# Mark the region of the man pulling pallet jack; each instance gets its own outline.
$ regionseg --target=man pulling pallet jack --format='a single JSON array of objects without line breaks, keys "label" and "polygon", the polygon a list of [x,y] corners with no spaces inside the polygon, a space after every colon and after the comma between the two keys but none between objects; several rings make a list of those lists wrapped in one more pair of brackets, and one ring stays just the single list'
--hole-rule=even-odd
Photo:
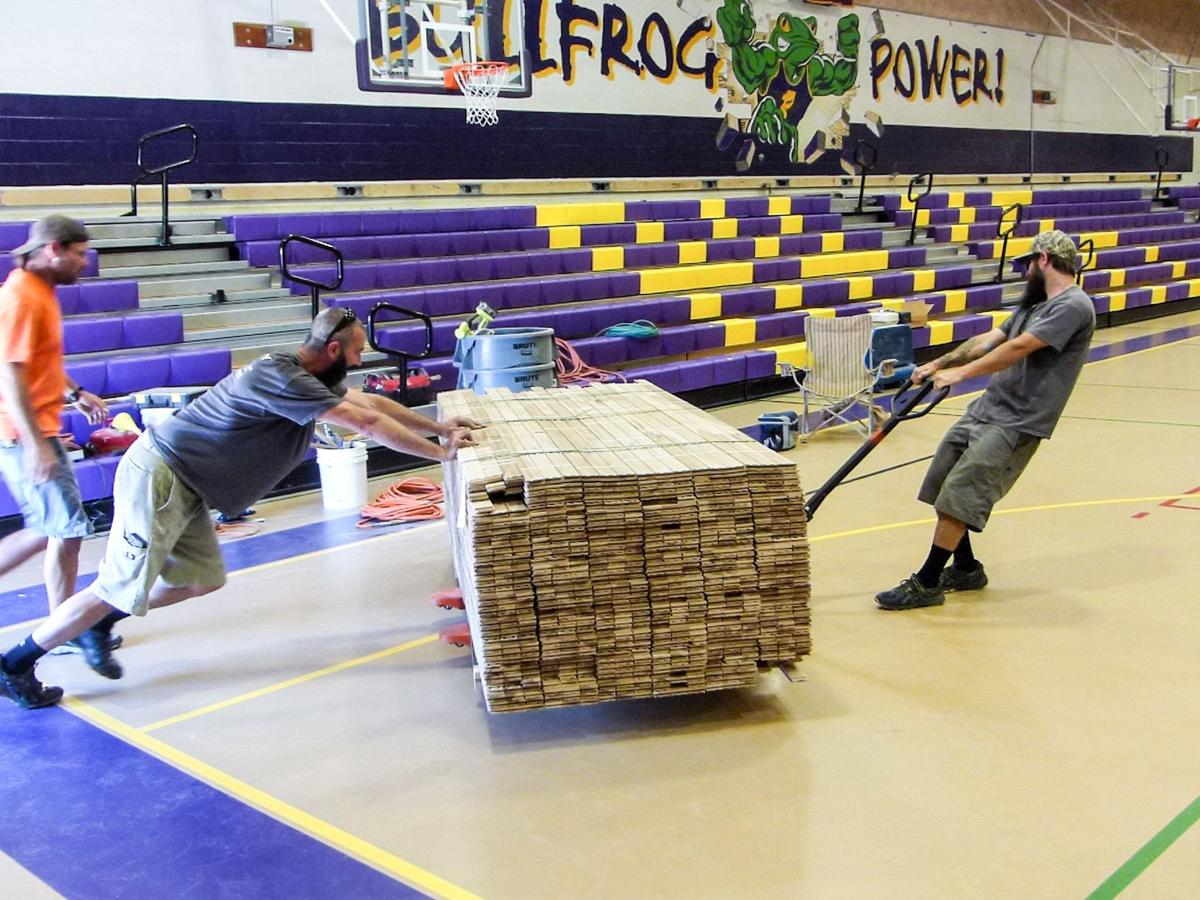
[{"label": "man pulling pallet jack", "polygon": [[884,610],[902,610],[941,605],[947,592],[979,590],[989,582],[982,566],[974,557],[969,533],[983,531],[994,505],[1008,493],[1042,441],[1050,437],[1066,405],[1086,358],[1096,321],[1093,302],[1076,283],[1077,247],[1068,235],[1056,229],[1037,235],[1029,252],[1013,260],[1026,267],[1026,287],[1017,310],[1001,325],[914,371],[912,382],[946,389],[972,378],[994,375],[987,387],[942,439],[917,497],[938,513],[931,548],[923,566],[896,587],[876,594],[876,604]]}]

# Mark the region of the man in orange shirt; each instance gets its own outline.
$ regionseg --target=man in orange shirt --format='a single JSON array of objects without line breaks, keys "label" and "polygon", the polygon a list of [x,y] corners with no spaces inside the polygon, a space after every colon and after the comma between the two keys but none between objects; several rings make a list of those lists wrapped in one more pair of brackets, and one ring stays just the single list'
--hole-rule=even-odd
[{"label": "man in orange shirt", "polygon": [[[0,470],[25,520],[23,529],[0,540],[0,576],[45,549],[44,577],[51,610],[74,593],[81,539],[93,531],[85,512],[72,467],[57,437],[61,430],[60,417],[65,399],[86,415],[94,425],[104,420],[108,412],[104,401],[68,379],[64,366],[61,310],[54,292],[55,285],[75,283],[87,264],[88,234],[81,222],[57,214],[33,223],[28,241],[11,252],[18,264],[0,288]],[[89,634],[78,643],[86,656]]]}]

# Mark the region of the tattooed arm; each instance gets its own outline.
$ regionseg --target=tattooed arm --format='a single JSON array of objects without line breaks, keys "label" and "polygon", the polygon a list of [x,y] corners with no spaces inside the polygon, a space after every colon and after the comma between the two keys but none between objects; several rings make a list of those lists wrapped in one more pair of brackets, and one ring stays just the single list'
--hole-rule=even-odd
[{"label": "tattooed arm", "polygon": [[953,350],[936,359],[917,368],[912,379],[914,384],[919,384],[940,370],[965,365],[986,355],[1007,340],[1007,335],[998,327],[984,334],[971,337]]}]

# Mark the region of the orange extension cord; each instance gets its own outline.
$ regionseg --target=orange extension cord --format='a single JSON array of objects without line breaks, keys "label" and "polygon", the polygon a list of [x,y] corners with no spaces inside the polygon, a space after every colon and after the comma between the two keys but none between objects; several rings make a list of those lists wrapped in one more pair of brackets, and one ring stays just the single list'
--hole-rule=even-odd
[{"label": "orange extension cord", "polygon": [[555,343],[558,350],[557,365],[558,382],[563,385],[591,384],[614,380],[624,382],[628,379],[617,372],[597,368],[586,364],[572,345],[561,338],[556,338]]},{"label": "orange extension cord", "polygon": [[421,477],[411,477],[392,484],[371,503],[362,509],[357,528],[374,528],[409,522],[426,521],[443,518],[444,513],[442,505],[444,498],[442,487],[429,479]]}]

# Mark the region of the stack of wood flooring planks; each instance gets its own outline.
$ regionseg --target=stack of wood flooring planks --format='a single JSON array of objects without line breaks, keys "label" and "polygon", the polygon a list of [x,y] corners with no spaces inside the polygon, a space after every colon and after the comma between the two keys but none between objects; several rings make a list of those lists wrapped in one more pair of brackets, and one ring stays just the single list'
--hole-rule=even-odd
[{"label": "stack of wood flooring planks", "polygon": [[469,416],[486,424],[473,446],[445,466],[446,506],[458,579],[464,593],[486,703],[495,712],[717,690],[754,684],[760,664],[794,661],[810,651],[809,569],[803,496],[794,465],[732,428],[644,381],[576,389],[440,393],[439,417]]}]

